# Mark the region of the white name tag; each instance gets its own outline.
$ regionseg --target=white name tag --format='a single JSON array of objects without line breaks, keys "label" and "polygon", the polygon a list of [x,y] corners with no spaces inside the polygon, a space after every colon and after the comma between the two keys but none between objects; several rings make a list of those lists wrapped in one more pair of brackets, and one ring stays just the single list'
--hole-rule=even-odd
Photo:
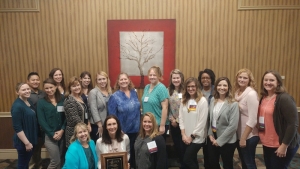
[{"label": "white name tag", "polygon": [[144,100],[144,102],[148,102],[149,97],[145,97]]},{"label": "white name tag", "polygon": [[259,119],[259,123],[264,124],[264,117],[260,116]]},{"label": "white name tag", "polygon": [[182,98],[182,93],[178,93],[178,98],[182,99],[180,98]]},{"label": "white name tag", "polygon": [[158,152],[157,151],[157,146],[155,141],[150,141],[152,142],[147,143],[148,149],[150,153]]},{"label": "white name tag", "polygon": [[64,107],[62,106],[57,106],[57,112],[64,112]]}]

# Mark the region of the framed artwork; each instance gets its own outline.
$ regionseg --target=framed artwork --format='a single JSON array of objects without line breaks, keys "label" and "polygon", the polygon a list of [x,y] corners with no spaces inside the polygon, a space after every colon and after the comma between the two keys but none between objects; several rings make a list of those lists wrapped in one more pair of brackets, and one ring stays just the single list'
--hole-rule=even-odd
[{"label": "framed artwork", "polygon": [[120,72],[124,72],[129,75],[136,88],[140,88],[143,89],[145,85],[149,83],[147,76],[149,68],[153,66],[158,66],[161,68],[163,75],[163,84],[168,85],[170,71],[174,69],[175,65],[175,40],[176,19],[155,19],[153,20],[107,20],[108,42],[108,51],[109,73],[112,87],[116,83],[117,77]]},{"label": "framed artwork", "polygon": [[128,169],[128,163],[127,156],[127,152],[117,152],[115,153],[109,153],[101,154],[101,168],[104,169]]}]

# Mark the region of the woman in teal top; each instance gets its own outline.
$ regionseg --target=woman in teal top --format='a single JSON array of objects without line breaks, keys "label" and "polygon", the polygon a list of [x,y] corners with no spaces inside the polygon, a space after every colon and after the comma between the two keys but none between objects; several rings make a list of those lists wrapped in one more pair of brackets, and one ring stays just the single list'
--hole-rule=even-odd
[{"label": "woman in teal top", "polygon": [[164,134],[164,138],[166,138],[165,132],[166,133],[168,129],[169,122],[167,118],[168,100],[169,96],[168,91],[165,86],[161,83],[160,84],[160,80],[163,80],[162,75],[160,68],[156,66],[152,66],[149,70],[148,72],[148,76],[150,83],[145,87],[142,98],[142,102],[143,114],[147,112],[151,112],[154,114],[156,121],[159,126],[159,132],[160,134]]},{"label": "woman in teal top", "polygon": [[30,157],[31,159],[33,147],[36,145],[38,136],[38,125],[36,117],[36,114],[31,103],[28,102],[28,98],[30,97],[31,90],[29,86],[25,83],[18,83],[16,87],[16,92],[19,97],[15,100],[12,106],[11,111],[13,126],[15,133],[13,138],[14,142],[14,146],[17,150],[18,154],[18,168],[28,168]]},{"label": "woman in teal top", "polygon": [[63,102],[64,98],[60,93],[58,89],[54,80],[49,78],[43,82],[44,88],[46,95],[44,98],[39,100],[37,104],[37,110],[38,120],[40,125],[45,133],[45,146],[49,154],[50,158],[50,163],[48,168],[56,168],[60,167],[61,162],[64,155],[62,154],[64,149],[64,132],[66,124],[66,121],[63,106]]},{"label": "woman in teal top", "polygon": [[63,167],[63,169],[97,169],[98,158],[96,152],[95,143],[90,138],[88,128],[86,124],[82,122],[80,122],[75,126],[73,134],[70,141],[71,143],[66,154],[65,159],[65,163]]}]

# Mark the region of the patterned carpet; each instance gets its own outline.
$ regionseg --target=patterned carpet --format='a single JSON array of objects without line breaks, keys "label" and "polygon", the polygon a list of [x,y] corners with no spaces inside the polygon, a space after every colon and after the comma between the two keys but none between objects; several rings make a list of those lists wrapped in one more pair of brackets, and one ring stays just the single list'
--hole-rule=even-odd
[{"label": "patterned carpet", "polygon": [[[17,160],[13,160],[8,159],[4,160],[0,160],[0,169],[16,169]],[[299,169],[300,167],[300,155],[298,154],[296,154],[289,167],[289,169]],[[258,169],[265,169],[263,157],[261,154],[257,154],[259,155],[256,155],[256,162]],[[179,169],[178,164],[175,159],[170,159],[169,161],[169,165],[170,165],[169,169]],[[238,155],[235,155],[234,158],[234,169],[241,169],[241,163],[240,163]],[[43,159],[42,165],[42,169],[46,169],[49,163],[49,159]],[[199,155],[199,164],[200,168],[198,169],[203,169],[203,160],[202,155]],[[219,162],[222,164],[222,161]]]}]

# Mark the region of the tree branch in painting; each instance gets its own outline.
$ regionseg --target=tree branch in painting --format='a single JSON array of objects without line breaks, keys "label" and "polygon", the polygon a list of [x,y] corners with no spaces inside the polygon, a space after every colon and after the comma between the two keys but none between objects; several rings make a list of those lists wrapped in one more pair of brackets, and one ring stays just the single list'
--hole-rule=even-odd
[{"label": "tree branch in painting", "polygon": [[140,72],[141,80],[139,88],[144,88],[144,77],[143,68],[146,63],[150,60],[154,58],[157,54],[159,52],[163,49],[163,44],[158,50],[154,50],[153,46],[152,45],[156,42],[154,38],[149,37],[145,37],[145,36],[144,32],[141,36],[137,36],[133,31],[130,37],[130,39],[125,41],[126,46],[121,44],[120,43],[121,59],[125,59],[137,62],[138,68]]}]

